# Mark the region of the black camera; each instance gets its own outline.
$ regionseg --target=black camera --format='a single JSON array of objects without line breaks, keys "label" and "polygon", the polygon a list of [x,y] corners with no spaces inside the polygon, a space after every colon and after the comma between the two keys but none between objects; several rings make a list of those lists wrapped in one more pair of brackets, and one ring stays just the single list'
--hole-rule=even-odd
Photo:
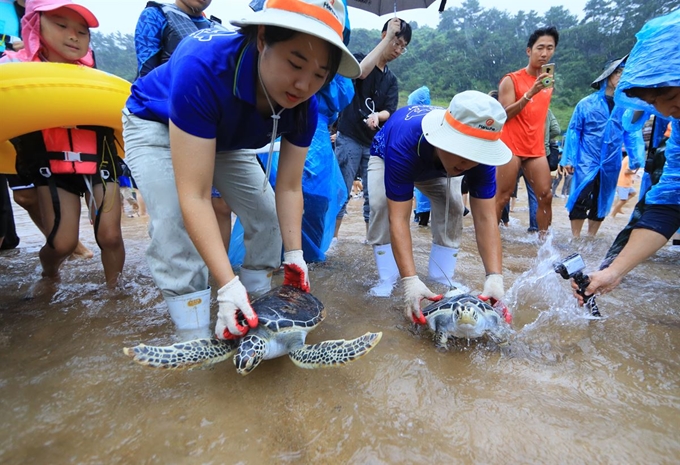
[{"label": "black camera", "polygon": [[578,292],[584,299],[586,306],[590,311],[592,316],[601,317],[599,310],[595,301],[595,295],[586,295],[585,291],[590,283],[589,277],[582,272],[585,267],[584,259],[578,253],[574,253],[564,259],[553,264],[554,269],[564,280],[573,279],[579,288]]}]

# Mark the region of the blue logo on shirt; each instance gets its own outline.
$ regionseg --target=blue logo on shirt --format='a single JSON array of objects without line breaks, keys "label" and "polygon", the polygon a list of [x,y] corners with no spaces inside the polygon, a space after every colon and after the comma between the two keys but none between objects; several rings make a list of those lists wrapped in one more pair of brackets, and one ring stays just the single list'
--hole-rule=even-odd
[{"label": "blue logo on shirt", "polygon": [[413,118],[421,118],[426,114],[433,110],[435,107],[428,105],[415,105],[410,108],[405,117],[404,120],[407,121]]},{"label": "blue logo on shirt", "polygon": [[232,36],[237,34],[237,32],[219,28],[209,28],[207,29],[201,29],[191,34],[191,36],[202,42],[206,42],[211,41],[213,37],[217,37]]}]

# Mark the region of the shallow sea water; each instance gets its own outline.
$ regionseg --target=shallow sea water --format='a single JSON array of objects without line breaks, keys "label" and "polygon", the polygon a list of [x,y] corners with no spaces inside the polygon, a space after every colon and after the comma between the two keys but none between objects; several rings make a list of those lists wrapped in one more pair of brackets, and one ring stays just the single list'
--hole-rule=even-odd
[{"label": "shallow sea water", "polygon": [[[515,314],[511,350],[504,354],[490,341],[459,341],[447,352],[437,351],[428,332],[414,330],[402,315],[399,289],[388,299],[371,298],[366,294],[377,278],[370,247],[362,243],[364,232],[359,200],[350,201],[350,216],[342,226],[340,245],[324,264],[310,265],[313,292],[326,306],[328,316],[307,342],[356,337],[368,331],[383,331],[382,341],[369,355],[345,367],[321,370],[300,370],[287,357],[265,361],[247,377],[239,376],[230,360],[202,370],[175,372],[148,369],[130,362],[121,349],[140,343],[164,345],[176,342],[173,327],[145,263],[146,219],[124,218],[126,289],[106,291],[99,256],[89,223],[82,221],[83,241],[95,251],[95,259],[68,261],[54,290],[26,300],[39,272],[38,251],[44,241],[23,211],[14,205],[22,242],[19,249],[0,253],[0,463],[100,464],[419,463],[680,463],[680,252],[668,244],[654,257],[635,269],[616,291],[597,300],[604,318],[596,321],[575,304],[569,285],[551,270],[553,260],[580,251],[590,270],[596,268],[619,229],[626,223],[632,204],[616,220],[607,219],[596,239],[571,240],[563,199],[554,199],[554,238],[541,247],[527,231],[526,206],[520,200],[509,229],[502,229],[507,302]],[[485,275],[475,245],[471,218],[467,217],[456,278],[478,294]],[[413,225],[416,261],[421,276],[426,275],[431,230]]]}]

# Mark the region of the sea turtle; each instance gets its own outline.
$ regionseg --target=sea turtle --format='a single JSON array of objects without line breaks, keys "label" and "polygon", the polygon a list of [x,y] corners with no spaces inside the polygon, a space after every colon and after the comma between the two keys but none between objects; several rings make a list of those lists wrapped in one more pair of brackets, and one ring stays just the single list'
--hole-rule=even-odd
[{"label": "sea turtle", "polygon": [[427,321],[428,327],[435,333],[434,337],[437,348],[445,349],[449,337],[468,339],[475,339],[486,335],[493,341],[502,346],[506,345],[510,327],[494,308],[486,302],[463,291],[454,287],[444,295],[442,300],[434,302],[423,309],[423,314]]},{"label": "sea turtle", "polygon": [[369,333],[352,340],[330,340],[311,345],[304,344],[307,333],[316,328],[325,317],[326,313],[322,303],[312,295],[290,286],[280,286],[252,301],[252,306],[258,315],[259,325],[242,338],[235,340],[219,340],[215,338],[207,338],[178,343],[164,347],[147,346],[143,344],[130,348],[125,348],[124,353],[141,365],[170,369],[185,369],[211,365],[225,360],[232,356],[238,373],[244,375],[250,373],[261,361],[287,355],[301,368],[318,368],[344,365],[368,353],[381,339],[382,333]]}]

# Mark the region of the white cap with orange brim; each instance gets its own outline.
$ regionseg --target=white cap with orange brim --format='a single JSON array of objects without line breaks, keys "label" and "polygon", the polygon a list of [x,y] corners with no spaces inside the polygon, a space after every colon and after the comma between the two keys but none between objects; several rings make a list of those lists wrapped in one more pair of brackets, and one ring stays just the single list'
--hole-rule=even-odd
[{"label": "white cap with orange brim", "polygon": [[359,64],[343,42],[343,32],[346,13],[344,3],[339,0],[268,0],[262,10],[252,13],[243,19],[229,21],[234,25],[239,27],[254,25],[276,26],[297,31],[318,37],[339,48],[342,52],[338,73],[349,78],[357,78],[362,72]]},{"label": "white cap with orange brim", "polygon": [[504,123],[507,119],[507,115],[501,104],[491,96],[478,91],[465,91],[454,96],[447,109],[435,109],[424,116],[421,125],[425,139],[432,145],[442,150],[481,164],[493,166],[503,165],[509,162],[512,156],[512,152],[500,139]]}]

